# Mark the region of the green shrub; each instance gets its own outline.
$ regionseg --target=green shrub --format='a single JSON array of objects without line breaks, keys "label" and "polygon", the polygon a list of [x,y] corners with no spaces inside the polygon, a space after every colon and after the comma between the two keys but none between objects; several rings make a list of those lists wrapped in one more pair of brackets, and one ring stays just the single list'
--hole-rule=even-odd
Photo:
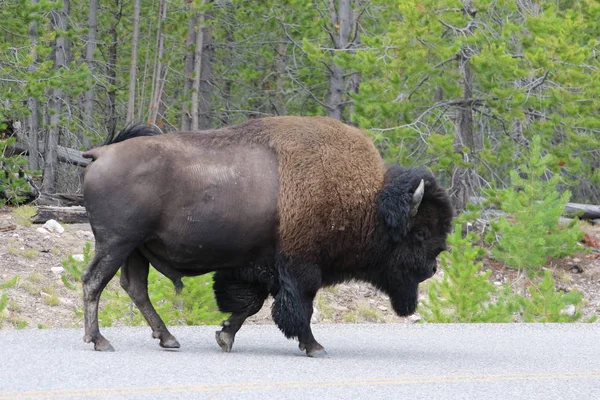
[{"label": "green shrub", "polygon": [[[24,168],[28,161],[23,156],[5,156],[5,150],[16,143],[16,138],[11,137],[0,141],[0,165],[2,169],[0,172],[0,207],[7,203],[14,205],[21,204],[25,199],[25,195],[31,190],[29,185],[20,172],[25,172]],[[3,128],[0,122],[0,131]]]},{"label": "green shrub", "polygon": [[19,280],[19,275],[15,275],[14,277],[4,282],[0,283],[0,289],[7,289],[11,288],[15,286]]},{"label": "green shrub", "polygon": [[[573,291],[566,293],[555,290],[555,283],[550,270],[544,271],[544,279],[540,284],[529,287],[530,298],[519,297],[519,301],[522,307],[523,313],[523,318],[525,322],[573,322],[579,320],[582,316],[580,309],[583,298],[583,294],[578,291]],[[569,304],[575,306],[575,311],[571,316],[563,312]]]},{"label": "green shrub", "polygon": [[83,260],[81,261],[74,259],[72,255],[68,255],[61,263],[65,271],[61,275],[61,280],[66,287],[72,290],[77,290],[79,287],[74,285],[81,282],[81,276],[84,270],[90,262],[93,257],[93,253],[91,249],[91,242],[86,242],[83,249]]},{"label": "green shrub", "polygon": [[528,162],[520,167],[520,171],[511,171],[511,188],[489,192],[501,209],[509,215],[491,223],[491,229],[486,236],[486,241],[492,244],[491,253],[495,258],[504,262],[507,266],[521,270],[527,270],[531,275],[547,262],[549,257],[562,257],[570,255],[582,249],[577,244],[584,234],[577,225],[577,219],[565,226],[559,225],[559,220],[570,197],[570,192],[566,191],[561,194],[557,188],[561,177],[555,173],[549,180],[544,179],[546,172],[554,162],[550,154],[542,157],[540,139],[537,135],[533,139]]},{"label": "green shrub", "polygon": [[[9,304],[9,300],[8,295],[3,291],[0,295],[0,328],[1,328],[8,315],[7,310]],[[15,275],[14,277],[4,282],[0,282],[0,289],[9,289],[15,286],[19,280],[19,276]]]},{"label": "green shrub", "polygon": [[427,298],[419,304],[419,311],[424,322],[455,323],[496,322],[509,322],[513,313],[516,309],[516,304],[507,287],[502,291],[488,280],[492,270],[481,273],[482,263],[476,261],[485,254],[483,248],[471,244],[477,237],[472,231],[463,238],[460,223],[456,223],[454,231],[448,236],[448,244],[452,252],[444,252],[439,256],[443,269],[443,276],[441,280],[432,280],[429,285]]}]

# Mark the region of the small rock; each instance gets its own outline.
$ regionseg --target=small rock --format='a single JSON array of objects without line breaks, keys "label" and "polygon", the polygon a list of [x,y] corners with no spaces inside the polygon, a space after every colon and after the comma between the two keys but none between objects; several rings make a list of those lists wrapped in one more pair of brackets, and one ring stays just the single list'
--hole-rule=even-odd
[{"label": "small rock", "polygon": [[76,233],[78,237],[89,240],[93,240],[94,238],[94,237],[93,233],[89,231],[80,230],[76,232]]},{"label": "small rock", "polygon": [[39,233],[43,234],[47,234],[50,232],[42,227],[39,227],[35,230]]},{"label": "small rock", "polygon": [[388,311],[388,308],[384,306],[380,305],[376,307],[378,308],[378,309],[382,311]]},{"label": "small rock", "polygon": [[73,305],[74,303],[72,299],[64,298],[61,297],[60,300],[61,303],[67,305]]},{"label": "small rock", "polygon": [[56,274],[60,274],[66,270],[62,267],[51,267],[51,271]]},{"label": "small rock", "polygon": [[494,284],[496,286],[501,286],[502,284],[503,283],[499,281],[495,281]]},{"label": "small rock", "polygon": [[14,234],[13,232],[12,237],[18,238],[19,236],[19,234],[15,233]]},{"label": "small rock", "polygon": [[570,304],[561,311],[561,315],[573,316],[575,314],[576,310],[575,306],[576,305]]},{"label": "small rock", "polygon": [[571,268],[571,272],[574,273],[578,274],[583,272],[583,269],[578,264],[574,264]]},{"label": "small rock", "polygon": [[334,310],[338,311],[342,311],[342,312],[350,310],[348,309],[350,308],[340,305],[336,304],[332,304],[331,306]]},{"label": "small rock", "polygon": [[59,234],[64,232],[64,228],[55,220],[53,219],[49,219],[43,226],[44,229],[45,227],[48,231],[52,232],[59,233]]},{"label": "small rock", "polygon": [[409,322],[416,323],[421,320],[421,317],[419,315],[415,314],[412,315],[408,317]]},{"label": "small rock", "polygon": [[578,258],[573,258],[573,260],[571,260],[575,263],[579,263],[582,261]]},{"label": "small rock", "polygon": [[72,258],[77,261],[82,262],[84,261],[84,255],[82,254],[76,254],[72,255]]}]

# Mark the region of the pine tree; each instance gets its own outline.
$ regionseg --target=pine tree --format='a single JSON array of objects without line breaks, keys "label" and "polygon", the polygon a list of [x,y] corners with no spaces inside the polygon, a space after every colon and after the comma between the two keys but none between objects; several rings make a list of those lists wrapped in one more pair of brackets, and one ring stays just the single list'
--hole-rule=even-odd
[{"label": "pine tree", "polygon": [[532,140],[532,144],[527,162],[517,170],[511,172],[511,187],[507,189],[488,191],[493,200],[508,216],[492,222],[490,231],[487,236],[487,241],[493,244],[492,254],[511,267],[527,270],[531,273],[535,272],[551,257],[564,257],[582,249],[579,242],[584,233],[579,228],[575,219],[564,227],[559,224],[564,208],[570,197],[570,191],[559,192],[560,175],[556,174],[547,179],[547,171],[550,165],[556,162],[551,154],[542,155],[541,137],[535,136]]},{"label": "pine tree", "polygon": [[440,255],[443,274],[442,280],[433,280],[429,285],[427,298],[420,305],[419,311],[424,321],[448,323],[455,322],[464,323],[487,322],[510,322],[512,313],[516,310],[516,304],[506,287],[503,293],[488,280],[492,270],[482,272],[482,263],[476,261],[486,253],[481,247],[471,244],[477,237],[472,231],[463,238],[460,224],[456,224],[454,231],[448,238],[448,244],[452,249],[450,253],[445,252]]}]

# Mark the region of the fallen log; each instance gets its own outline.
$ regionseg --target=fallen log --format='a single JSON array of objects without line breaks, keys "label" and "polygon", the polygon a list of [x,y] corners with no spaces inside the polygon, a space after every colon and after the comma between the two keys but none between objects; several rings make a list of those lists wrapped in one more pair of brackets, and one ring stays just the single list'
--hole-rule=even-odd
[{"label": "fallen log", "polygon": [[63,207],[80,206],[84,206],[84,200],[83,195],[79,194],[58,193],[56,194],[41,193],[39,197],[34,201],[34,204],[40,206],[56,206]]},{"label": "fallen log", "polygon": [[[58,161],[65,163],[76,165],[81,167],[85,167],[89,164],[90,160],[82,157],[81,154],[84,152],[77,150],[58,145],[57,148],[57,155]],[[19,140],[14,144],[15,145],[7,147],[7,151],[9,151],[13,154],[17,154],[27,155],[29,151],[29,145]],[[44,142],[40,142],[38,146],[38,151],[43,154],[45,146]]]},{"label": "fallen log", "polygon": [[4,224],[0,223],[0,232],[4,232],[14,230],[16,229],[16,225],[14,224]]},{"label": "fallen log", "polygon": [[[563,212],[563,216],[572,218],[578,215],[579,219],[590,220],[600,219],[600,205],[593,205],[577,203],[567,203]],[[487,200],[483,197],[473,196],[470,198],[470,202],[474,204],[482,204]],[[493,205],[489,205],[485,208],[489,210],[494,210],[496,207]]]},{"label": "fallen log", "polygon": [[565,215],[570,216],[576,216],[579,212],[583,213],[578,217],[581,219],[592,220],[600,218],[600,205],[593,205],[574,203],[567,203],[565,207]]},{"label": "fallen log", "polygon": [[87,223],[88,219],[87,212],[85,208],[81,206],[62,207],[52,206],[40,206],[31,219],[32,222],[36,224],[42,224],[51,219],[67,224],[76,223]]}]

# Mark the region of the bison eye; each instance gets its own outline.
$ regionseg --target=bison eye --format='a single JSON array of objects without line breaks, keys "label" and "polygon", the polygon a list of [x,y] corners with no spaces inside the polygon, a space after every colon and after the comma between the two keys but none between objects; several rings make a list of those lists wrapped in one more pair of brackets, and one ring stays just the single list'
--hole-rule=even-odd
[{"label": "bison eye", "polygon": [[417,229],[414,234],[416,239],[421,242],[425,240],[426,238],[426,234],[425,230],[421,229]]}]

